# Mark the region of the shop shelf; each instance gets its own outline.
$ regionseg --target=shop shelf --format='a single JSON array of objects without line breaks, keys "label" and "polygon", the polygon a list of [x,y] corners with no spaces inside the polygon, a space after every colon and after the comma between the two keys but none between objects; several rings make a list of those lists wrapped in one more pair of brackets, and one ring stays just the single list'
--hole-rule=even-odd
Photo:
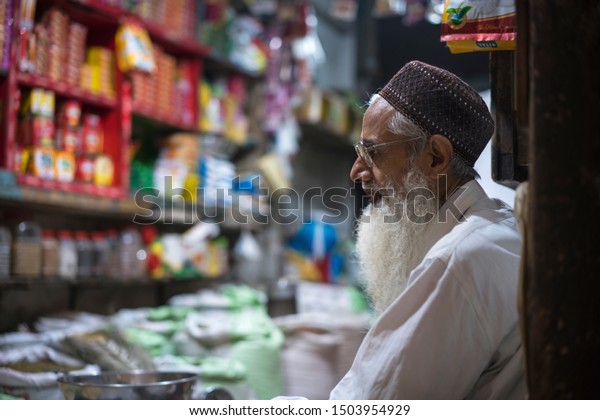
[{"label": "shop shelf", "polygon": [[7,171],[0,171],[2,176],[0,186],[0,203],[5,207],[39,208],[43,205],[45,210],[61,212],[71,214],[80,214],[88,216],[127,219],[131,220],[136,212],[140,210],[130,198],[122,198],[120,189],[113,187],[104,188],[74,183],[61,183],[56,181],[42,180],[31,175],[17,175],[16,177]]},{"label": "shop shelf", "polygon": [[185,55],[202,57],[206,57],[210,55],[211,51],[209,47],[193,39],[188,39],[180,37],[177,33],[173,32],[157,23],[151,21],[140,17],[137,17],[142,23],[148,32],[152,40],[162,46],[169,53],[177,55]]},{"label": "shop shelf", "polygon": [[17,80],[20,85],[35,88],[41,88],[54,91],[57,95],[70,98],[75,99],[87,105],[91,105],[99,108],[112,109],[116,107],[117,102],[115,98],[96,94],[86,91],[76,86],[72,86],[64,82],[51,80],[43,76],[30,74],[19,72],[17,75]]},{"label": "shop shelf", "polygon": [[177,116],[167,115],[163,114],[152,108],[138,103],[133,103],[133,115],[167,127],[185,131],[197,132],[199,127],[192,123],[186,123],[180,120]]},{"label": "shop shelf", "polygon": [[205,65],[207,72],[214,72],[219,74],[224,73],[231,73],[240,75],[249,80],[258,81],[262,80],[264,77],[264,72],[256,72],[250,71],[234,63],[212,50],[210,54],[206,58]]},{"label": "shop shelf", "polygon": [[123,17],[131,17],[138,21],[145,27],[153,41],[160,45],[168,52],[177,55],[183,55],[205,57],[210,54],[210,48],[193,39],[182,38],[178,33],[164,27],[159,24],[143,18],[130,11],[117,6],[109,5],[96,0],[78,0],[75,2],[91,11],[104,15],[115,20],[115,22],[120,22]]}]

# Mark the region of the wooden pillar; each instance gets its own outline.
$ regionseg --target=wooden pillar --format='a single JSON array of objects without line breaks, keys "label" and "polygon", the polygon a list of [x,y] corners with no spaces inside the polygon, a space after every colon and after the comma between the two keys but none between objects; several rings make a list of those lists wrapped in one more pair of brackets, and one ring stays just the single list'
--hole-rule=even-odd
[{"label": "wooden pillar", "polygon": [[526,302],[525,312],[527,369],[530,398],[568,398],[583,399],[600,397],[600,50],[600,3],[596,0],[529,0],[529,116],[530,154],[530,214],[527,271],[524,295]]}]

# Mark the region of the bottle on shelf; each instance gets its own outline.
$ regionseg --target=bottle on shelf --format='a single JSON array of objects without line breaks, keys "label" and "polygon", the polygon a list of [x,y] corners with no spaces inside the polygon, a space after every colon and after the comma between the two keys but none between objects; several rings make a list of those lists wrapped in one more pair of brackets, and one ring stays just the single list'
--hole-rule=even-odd
[{"label": "bottle on shelf", "polygon": [[107,245],[107,250],[104,273],[110,280],[117,280],[121,278],[121,263],[120,240],[118,231],[114,229],[111,229],[106,232],[105,240]]},{"label": "bottle on shelf", "polygon": [[121,277],[124,280],[138,280],[143,278],[146,273],[145,269],[146,265],[147,254],[139,232],[134,228],[126,228],[121,232],[120,239],[120,255]]},{"label": "bottle on shelf", "polygon": [[53,231],[46,229],[42,233],[42,275],[46,278],[56,278],[59,273],[59,252],[58,241]]},{"label": "bottle on shelf", "polygon": [[42,270],[42,236],[41,229],[38,224],[30,221],[22,221],[16,226],[13,243],[12,266],[12,272],[15,277],[39,277]]},{"label": "bottle on shelf", "polygon": [[12,236],[10,230],[4,226],[0,226],[0,281],[7,280],[10,278],[11,248]]},{"label": "bottle on shelf", "polygon": [[80,278],[91,278],[94,273],[94,248],[87,232],[83,231],[77,231],[75,234],[75,241],[77,252],[77,276]]},{"label": "bottle on shelf", "polygon": [[97,277],[103,277],[107,276],[108,268],[109,244],[107,240],[106,235],[102,232],[93,232],[91,236],[94,252],[94,260],[93,275]]},{"label": "bottle on shelf", "polygon": [[59,244],[58,242],[59,254],[59,277],[68,280],[72,280],[76,279],[77,275],[78,264],[77,257],[78,257],[76,245],[72,234],[67,230],[61,230],[58,234]]}]

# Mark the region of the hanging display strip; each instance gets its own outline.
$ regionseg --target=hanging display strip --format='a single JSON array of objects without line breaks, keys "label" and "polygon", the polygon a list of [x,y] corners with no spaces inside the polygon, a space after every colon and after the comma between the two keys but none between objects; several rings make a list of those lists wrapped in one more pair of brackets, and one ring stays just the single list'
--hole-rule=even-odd
[{"label": "hanging display strip", "polygon": [[452,53],[459,53],[480,51],[514,50],[516,45],[516,10],[514,0],[502,0],[493,2],[486,0],[446,0],[442,20],[442,30],[441,41],[446,42]]}]

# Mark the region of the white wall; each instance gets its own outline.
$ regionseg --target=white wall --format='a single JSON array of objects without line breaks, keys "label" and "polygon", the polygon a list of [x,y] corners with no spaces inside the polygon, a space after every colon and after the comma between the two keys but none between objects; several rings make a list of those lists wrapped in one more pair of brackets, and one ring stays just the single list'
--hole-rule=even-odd
[{"label": "white wall", "polygon": [[[475,164],[475,168],[481,176],[480,183],[488,195],[493,198],[497,198],[503,201],[512,207],[514,206],[515,191],[507,187],[501,185],[493,181],[491,174],[492,163],[491,150],[491,141],[490,141]],[[488,90],[480,93],[489,108],[490,106],[490,91]]]}]

